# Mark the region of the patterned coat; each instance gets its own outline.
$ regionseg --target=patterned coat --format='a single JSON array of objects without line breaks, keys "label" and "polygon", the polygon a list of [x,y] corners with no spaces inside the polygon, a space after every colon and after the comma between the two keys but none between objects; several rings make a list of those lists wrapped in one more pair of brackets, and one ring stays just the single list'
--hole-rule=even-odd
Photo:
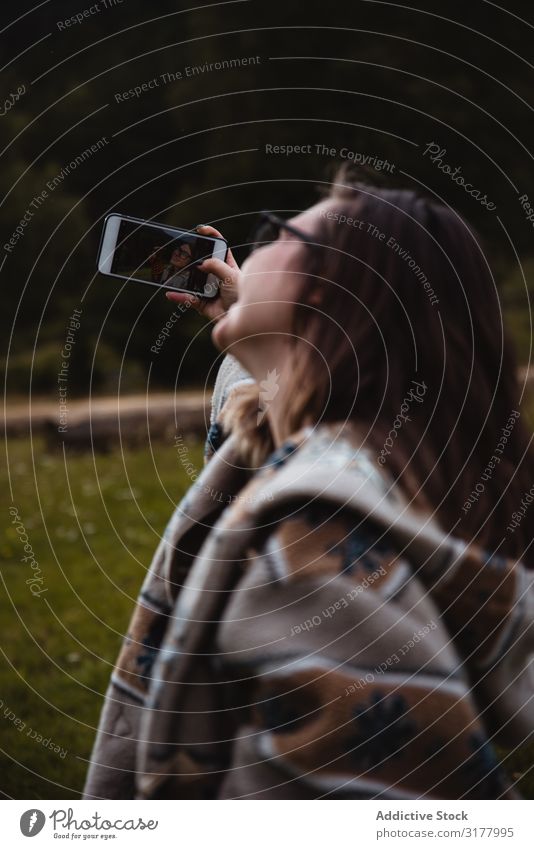
[{"label": "patterned coat", "polygon": [[520,745],[533,730],[534,593],[531,576],[522,564],[491,555],[444,534],[432,517],[413,510],[360,442],[354,427],[325,425],[295,433],[254,476],[241,467],[238,440],[231,435],[216,452],[174,514],[148,574],[110,684],[85,789],[85,798],[517,798],[495,755],[494,741]]}]

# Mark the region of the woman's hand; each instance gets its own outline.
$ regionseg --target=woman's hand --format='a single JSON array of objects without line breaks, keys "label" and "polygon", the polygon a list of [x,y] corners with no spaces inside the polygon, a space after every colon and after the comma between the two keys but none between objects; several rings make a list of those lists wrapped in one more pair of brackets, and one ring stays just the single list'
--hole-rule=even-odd
[{"label": "woman's hand", "polygon": [[[239,268],[230,250],[225,261],[215,258],[205,259],[198,267],[204,272],[211,273],[217,277],[219,281],[218,295],[214,298],[203,298],[189,293],[167,292],[166,296],[168,300],[183,304],[189,304],[202,315],[212,320],[216,321],[226,313],[230,306],[237,298],[237,279],[239,272]],[[214,228],[208,225],[202,225],[196,228],[199,235],[219,238],[223,238],[222,234]]]}]

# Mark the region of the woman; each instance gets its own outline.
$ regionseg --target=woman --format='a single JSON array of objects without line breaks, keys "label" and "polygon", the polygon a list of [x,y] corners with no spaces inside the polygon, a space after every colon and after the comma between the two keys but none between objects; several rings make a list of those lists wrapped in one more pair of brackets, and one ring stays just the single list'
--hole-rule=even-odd
[{"label": "woman", "polygon": [[[519,746],[534,729],[533,682],[529,660],[534,648],[530,537],[526,520],[506,531],[534,476],[529,440],[520,421],[514,363],[503,334],[497,294],[476,237],[455,212],[413,193],[348,183],[341,174],[329,197],[287,222],[265,215],[270,231],[238,272],[234,262],[207,261],[203,266],[227,284],[220,299],[200,308],[215,321],[213,340],[221,350],[231,352],[256,381],[233,389],[220,413],[213,456],[173,517],[152,569],[114,675],[86,789],[86,796],[137,795],[142,798],[502,798],[516,795],[494,752],[494,741]],[[171,301],[190,297],[168,292]]]},{"label": "woman", "polygon": [[190,280],[190,273],[192,258],[192,249],[191,244],[182,240],[179,246],[173,249],[168,264],[163,263],[161,252],[163,250],[158,246],[155,247],[153,253],[149,256],[148,260],[151,270],[152,281],[167,286],[173,286],[177,288],[186,288]]}]

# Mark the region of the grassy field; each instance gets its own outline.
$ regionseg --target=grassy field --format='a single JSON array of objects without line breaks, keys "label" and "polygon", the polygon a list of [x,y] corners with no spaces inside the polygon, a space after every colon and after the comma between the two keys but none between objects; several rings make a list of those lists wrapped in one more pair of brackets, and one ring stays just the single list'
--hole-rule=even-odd
[{"label": "grassy field", "polygon": [[[63,456],[46,454],[40,441],[10,440],[8,471],[3,470],[0,484],[5,503],[4,525],[7,529],[0,547],[2,590],[0,601],[2,621],[0,676],[0,792],[11,798],[76,798],[80,796],[104,692],[143,577],[171,511],[190,483],[174,447],[154,446],[140,451],[100,455]],[[515,779],[524,775],[519,786],[526,797],[534,799],[534,747],[525,748],[506,759],[506,767]],[[23,523],[31,550],[26,556],[11,516]],[[192,446],[188,458],[198,470],[202,467],[202,445]],[[33,555],[39,566],[39,574],[20,558]],[[26,583],[32,576],[41,582]],[[8,510],[17,509],[16,517]]]},{"label": "grassy field", "polygon": [[[15,798],[78,798],[82,786],[105,688],[140,586],[160,536],[175,505],[190,484],[174,446],[155,446],[139,451],[94,456],[90,454],[68,457],[46,454],[40,441],[10,440],[8,472],[2,470],[0,484],[4,504],[4,533],[0,549],[1,574],[0,705],[0,787],[4,795]],[[25,553],[9,509],[12,505],[18,512],[40,572],[30,569],[31,560],[20,562]],[[202,444],[192,446],[189,458],[198,469],[202,468]],[[42,579],[42,583],[25,584],[30,577]]]}]

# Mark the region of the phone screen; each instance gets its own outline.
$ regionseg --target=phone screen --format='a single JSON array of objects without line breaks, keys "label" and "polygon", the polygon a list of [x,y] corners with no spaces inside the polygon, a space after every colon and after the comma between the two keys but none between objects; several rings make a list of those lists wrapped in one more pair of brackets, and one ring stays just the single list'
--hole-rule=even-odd
[{"label": "phone screen", "polygon": [[195,266],[213,254],[214,240],[184,231],[130,221],[123,218],[120,222],[116,246],[111,265],[111,273],[128,278],[163,286],[197,292],[203,292],[206,285],[206,275]]}]

